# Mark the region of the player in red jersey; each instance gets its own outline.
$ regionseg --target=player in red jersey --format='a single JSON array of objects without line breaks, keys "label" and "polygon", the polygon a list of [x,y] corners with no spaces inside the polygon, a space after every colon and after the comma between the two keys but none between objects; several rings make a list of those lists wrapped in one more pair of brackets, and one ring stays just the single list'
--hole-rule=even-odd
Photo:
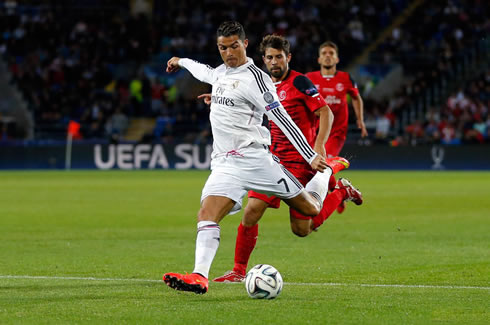
[{"label": "player in red jersey", "polygon": [[[314,84],[324,98],[334,114],[334,120],[329,138],[326,144],[326,152],[328,157],[338,156],[343,147],[346,139],[348,128],[348,116],[347,93],[351,96],[353,108],[356,115],[358,128],[361,130],[362,139],[368,135],[364,122],[363,109],[363,101],[360,95],[356,84],[348,72],[337,70],[336,66],[339,62],[338,49],[337,45],[330,41],[320,44],[318,62],[321,68],[319,71],[309,72],[306,75]],[[345,205],[342,203],[337,210],[340,214],[344,211]],[[335,178],[332,176],[330,184],[335,184]]]},{"label": "player in red jersey", "polygon": [[[333,116],[328,106],[310,80],[303,75],[289,68],[288,64],[291,58],[289,51],[289,43],[285,38],[275,35],[267,35],[263,40],[260,46],[264,62],[276,86],[276,90],[281,103],[306,137],[311,146],[320,153],[325,154],[325,144],[331,128]],[[233,271],[229,271],[224,275],[213,280],[217,282],[241,282],[244,278],[250,256],[255,246],[258,234],[258,222],[268,207],[278,208],[280,204],[279,198],[250,191],[248,196],[249,200],[241,223],[238,228],[235,252],[235,263]],[[321,225],[344,200],[351,200],[358,204],[362,203],[361,193],[352,186],[348,180],[340,179],[335,190],[326,197],[320,214],[312,218],[301,214],[294,209],[290,209],[290,223],[293,233],[301,237],[306,236]],[[281,163],[304,185],[314,176],[315,172],[307,164],[303,163],[291,144],[279,128],[272,121],[270,125],[272,138],[271,152],[279,158]]]},{"label": "player in red jersey", "polygon": [[318,62],[321,68],[319,71],[309,72],[306,75],[313,83],[325,99],[334,114],[334,120],[329,138],[326,145],[326,152],[328,156],[337,156],[340,152],[345,142],[348,128],[348,116],[347,93],[351,96],[353,108],[356,115],[358,128],[361,130],[361,137],[366,137],[368,134],[364,123],[363,108],[363,102],[356,85],[349,73],[343,71],[337,70],[336,66],[339,62],[338,51],[337,45],[332,42],[328,41],[320,45],[319,52]]}]

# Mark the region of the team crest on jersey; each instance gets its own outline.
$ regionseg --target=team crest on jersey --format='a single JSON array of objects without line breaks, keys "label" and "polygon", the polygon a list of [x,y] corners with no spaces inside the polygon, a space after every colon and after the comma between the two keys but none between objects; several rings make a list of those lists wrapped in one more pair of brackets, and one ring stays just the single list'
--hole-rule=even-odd
[{"label": "team crest on jersey", "polygon": [[274,100],[274,99],[273,95],[269,92],[265,92],[263,95],[263,97],[266,103],[271,104]]},{"label": "team crest on jersey", "polygon": [[341,83],[337,83],[335,87],[337,91],[343,91],[344,89],[344,85]]},{"label": "team crest on jersey", "polygon": [[232,83],[232,89],[234,89],[238,88],[239,82],[237,79],[236,81]]},{"label": "team crest on jersey", "polygon": [[280,100],[282,101],[286,99],[287,95],[286,91],[285,90],[281,90],[278,95]]},{"label": "team crest on jersey", "polygon": [[279,102],[276,101],[272,103],[271,104],[266,106],[265,108],[268,112],[269,111],[276,108],[280,106]]}]

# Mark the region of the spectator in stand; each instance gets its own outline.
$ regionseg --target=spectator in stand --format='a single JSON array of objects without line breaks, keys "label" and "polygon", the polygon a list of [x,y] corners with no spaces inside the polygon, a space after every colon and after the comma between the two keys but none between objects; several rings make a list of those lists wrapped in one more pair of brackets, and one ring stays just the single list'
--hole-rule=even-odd
[{"label": "spectator in stand", "polygon": [[383,114],[378,114],[376,118],[376,123],[375,138],[380,142],[386,142],[390,131],[390,125],[391,123],[387,115]]},{"label": "spectator in stand", "polygon": [[125,115],[120,107],[117,107],[114,113],[108,120],[105,126],[106,128],[106,133],[110,136],[111,141],[115,142],[119,142],[126,131],[129,125],[129,121],[127,116]]}]

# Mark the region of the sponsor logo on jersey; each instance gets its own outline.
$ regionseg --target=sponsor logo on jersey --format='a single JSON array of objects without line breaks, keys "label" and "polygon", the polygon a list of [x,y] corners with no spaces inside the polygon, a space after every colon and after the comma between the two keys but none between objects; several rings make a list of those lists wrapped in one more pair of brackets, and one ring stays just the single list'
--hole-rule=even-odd
[{"label": "sponsor logo on jersey", "polygon": [[341,100],[335,96],[334,96],[329,95],[325,97],[325,100],[327,104],[341,104]]},{"label": "sponsor logo on jersey", "polygon": [[235,106],[234,101],[233,99],[227,97],[219,96],[211,96],[211,102],[217,104],[229,106]]},{"label": "sponsor logo on jersey", "polygon": [[332,88],[322,88],[323,93],[324,92],[328,92],[333,93],[335,90]]},{"label": "sponsor logo on jersey", "polygon": [[317,88],[313,87],[311,88],[309,88],[305,90],[305,92],[307,95],[311,95],[310,96],[315,94],[318,93]]},{"label": "sponsor logo on jersey", "polygon": [[274,99],[273,95],[269,92],[265,92],[263,95],[263,97],[266,103],[271,104],[274,100]]},{"label": "sponsor logo on jersey", "polygon": [[287,95],[287,92],[285,90],[281,90],[278,95],[280,100],[282,101],[286,99]]},{"label": "sponsor logo on jersey", "polygon": [[217,87],[216,92],[217,95],[221,95],[220,96],[224,94],[225,90],[225,89],[221,87]]},{"label": "sponsor logo on jersey", "polygon": [[339,91],[343,91],[344,89],[344,85],[341,83],[337,83],[335,87],[336,90]]},{"label": "sponsor logo on jersey", "polygon": [[271,103],[271,104],[266,106],[265,108],[268,112],[269,111],[276,108],[280,106],[280,103],[276,101],[276,102]]}]

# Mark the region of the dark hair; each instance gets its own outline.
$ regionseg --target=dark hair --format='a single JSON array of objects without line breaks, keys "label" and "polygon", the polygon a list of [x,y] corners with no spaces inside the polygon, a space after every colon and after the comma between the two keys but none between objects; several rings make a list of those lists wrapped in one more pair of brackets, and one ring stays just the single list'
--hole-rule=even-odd
[{"label": "dark hair", "polygon": [[222,36],[227,37],[235,35],[238,35],[239,39],[243,41],[244,41],[246,37],[245,32],[243,27],[239,22],[235,21],[225,21],[218,27],[217,32],[217,37],[218,37]]},{"label": "dark hair", "polygon": [[286,56],[288,56],[290,52],[290,44],[288,40],[284,37],[279,35],[266,35],[262,40],[260,44],[260,52],[264,55],[267,48],[272,48],[283,51],[285,52]]},{"label": "dark hair", "polygon": [[338,47],[334,42],[330,41],[327,41],[323,43],[319,46],[319,52],[320,52],[322,48],[327,47],[329,47],[334,48],[338,56],[339,53],[338,48]]}]

